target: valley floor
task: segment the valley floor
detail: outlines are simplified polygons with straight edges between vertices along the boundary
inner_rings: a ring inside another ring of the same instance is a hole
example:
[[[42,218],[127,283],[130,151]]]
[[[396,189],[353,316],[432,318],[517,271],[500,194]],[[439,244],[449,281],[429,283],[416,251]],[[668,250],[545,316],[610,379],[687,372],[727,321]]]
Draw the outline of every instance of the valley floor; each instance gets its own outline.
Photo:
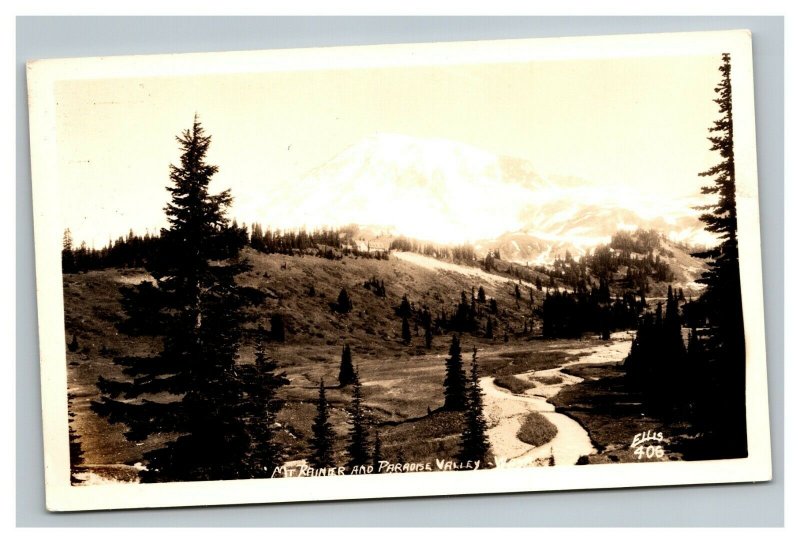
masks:
[[[544,340],[522,331],[534,303],[541,303],[543,293],[531,289],[530,302],[514,297],[514,282],[476,269],[419,260],[426,257],[330,261],[314,257],[289,257],[249,252],[253,268],[242,281],[267,293],[267,303],[255,311],[256,323],[268,327],[270,315],[280,312],[286,320],[287,341],[269,343],[268,352],[291,381],[279,393],[284,405],[277,418],[280,429],[277,437],[288,461],[298,465],[307,457],[320,380],[324,380],[335,434],[335,462],[344,466],[351,389],[339,387],[337,382],[342,346],[349,344],[361,378],[364,404],[374,432],[380,432],[386,462],[432,462],[456,459],[463,421],[462,414],[442,411],[445,367],[451,335],[435,335],[430,349],[425,347],[421,329],[413,330],[411,344],[401,342],[399,321],[394,309],[404,294],[415,304],[429,306],[434,313],[455,303],[460,293],[480,286],[498,303],[505,332],[502,337],[463,334],[461,343],[464,368],[468,368],[473,346],[477,349],[490,440],[496,467],[522,467],[538,465],[638,461],[629,445],[636,432],[664,429],[677,438],[679,426],[666,426],[641,415],[639,400],[623,390],[621,364],[630,349],[631,333],[616,333],[608,342],[597,339]],[[157,353],[158,341],[126,337],[114,328],[122,317],[118,287],[147,279],[142,270],[110,270],[64,275],[65,321],[68,337],[75,333],[81,348],[67,355],[71,428],[80,441],[84,455],[79,478],[87,483],[136,481],[143,455],[176,437],[158,432],[141,442],[126,441],[122,424],[112,424],[92,413],[90,402],[98,397],[97,377],[114,378],[122,375],[113,362],[114,356]],[[551,441],[532,447],[516,437],[527,413],[539,412],[558,429]],[[328,307],[344,286],[349,291],[355,309],[348,315],[333,314]],[[512,376],[531,385],[518,395],[496,385],[494,378]],[[386,281],[387,297],[379,297],[362,285],[373,277]],[[239,362],[251,363],[252,347],[245,340]],[[662,459],[679,459],[680,455],[669,451]]]

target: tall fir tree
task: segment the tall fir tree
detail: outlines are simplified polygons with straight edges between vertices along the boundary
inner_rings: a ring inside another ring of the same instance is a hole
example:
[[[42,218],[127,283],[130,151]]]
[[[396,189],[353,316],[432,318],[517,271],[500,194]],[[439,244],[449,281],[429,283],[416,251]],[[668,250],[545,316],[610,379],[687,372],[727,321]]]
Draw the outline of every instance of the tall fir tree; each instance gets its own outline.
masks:
[[[451,344],[449,351],[449,356],[446,360],[446,370],[444,384],[444,410],[463,411],[466,407],[466,375],[463,366],[459,336],[454,335]]]
[[[284,459],[280,445],[275,442],[276,434],[276,419],[283,402],[278,399],[278,389],[290,383],[285,372],[280,372],[276,361],[267,356],[264,344],[265,331],[259,327],[254,364],[242,365],[240,369],[246,382],[247,399],[249,415],[248,425],[252,442],[249,465],[256,476],[270,477],[276,467],[282,465]]]
[[[349,432],[349,441],[347,449],[348,455],[348,459],[347,464],[349,468],[362,467],[369,466],[368,438],[368,423],[364,409],[362,391],[358,371],[356,371],[355,378],[353,385],[351,404],[348,411],[351,426]]]
[[[722,161],[698,175],[713,178],[713,184],[702,187],[702,194],[717,195],[717,203],[705,207],[701,219],[706,225],[706,229],[719,237],[720,243],[716,248],[694,255],[709,259],[708,268],[699,281],[707,286],[699,300],[708,317],[709,327],[702,347],[705,352],[711,380],[704,402],[706,406],[704,422],[708,430],[709,448],[730,457],[742,457],[747,455],[747,441],[745,395],[745,345],[738,248],[733,122],[732,111],[731,61],[729,53],[724,53],[719,70],[723,76],[715,89],[720,116],[709,129],[713,135],[708,138],[712,145],[710,149],[719,153]]]
[[[238,286],[235,280],[237,275],[249,269],[247,262],[239,258],[243,239],[230,225],[225,213],[233,201],[229,190],[212,195],[207,187],[218,167],[205,162],[210,141],[196,116],[192,126],[176,138],[181,149],[180,164],[170,166],[170,200],[165,209],[169,227],[162,230],[159,252],[145,264],[154,281],[123,290],[123,304],[129,318],[120,328],[129,332],[159,336],[164,340],[161,352],[155,356],[123,356],[113,361],[122,368],[123,380],[99,378],[100,401],[91,402],[94,411],[112,423],[122,423],[127,426],[126,439],[137,443],[154,433],[180,436],[143,456],[148,469],[140,474],[143,481],[215,480],[249,477],[253,473],[247,459],[251,443],[246,423],[248,411],[244,396],[246,385],[236,363],[245,306],[262,300],[257,291]]]
[[[352,357],[351,350],[348,344],[345,344],[342,351],[338,380],[341,387],[347,386],[355,383],[356,379],[356,373],[352,361]]]
[[[677,296],[674,292],[670,284],[668,288],[666,308],[663,326],[667,353],[677,361],[684,360],[686,350],[683,341],[679,308],[679,302]],[[677,376],[685,369],[677,366],[672,368],[672,373]]]
[[[463,463],[469,462],[480,462],[479,466],[486,468],[490,449],[487,433],[488,426],[483,411],[483,394],[480,387],[477,357],[477,348],[473,348],[470,378],[467,391],[467,409],[464,416],[464,424],[460,440],[459,461]]]
[[[425,328],[425,336],[424,334],[425,341],[425,345],[427,349],[432,349],[433,334],[430,325]]]
[[[412,316],[412,310],[411,305],[406,294],[404,294],[401,300],[400,304],[395,311],[398,316],[408,318]]]
[[[317,413],[312,424],[311,455],[308,462],[313,468],[319,469],[333,467],[334,465],[334,443],[335,435],[333,426],[329,419],[328,405],[325,393],[324,381],[320,380],[319,391],[317,406]]]
[[[404,316],[402,317],[401,334],[403,343],[407,345],[411,343],[411,332],[408,317]]]

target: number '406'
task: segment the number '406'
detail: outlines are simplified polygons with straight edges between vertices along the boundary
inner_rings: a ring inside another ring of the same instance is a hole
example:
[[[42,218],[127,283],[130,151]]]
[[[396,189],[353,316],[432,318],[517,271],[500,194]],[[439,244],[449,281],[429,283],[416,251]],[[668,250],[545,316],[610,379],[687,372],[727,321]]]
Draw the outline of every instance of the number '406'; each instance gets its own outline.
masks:
[[[662,458],[665,453],[661,445],[652,445],[646,446],[639,445],[634,451],[634,455],[640,460],[646,457],[647,459],[658,458]]]

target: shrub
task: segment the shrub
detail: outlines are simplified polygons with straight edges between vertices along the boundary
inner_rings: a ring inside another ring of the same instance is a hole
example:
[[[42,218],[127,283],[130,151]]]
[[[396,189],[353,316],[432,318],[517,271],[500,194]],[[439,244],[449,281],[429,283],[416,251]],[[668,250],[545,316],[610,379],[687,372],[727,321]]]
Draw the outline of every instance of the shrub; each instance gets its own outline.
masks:
[[[525,379],[520,378],[513,375],[498,376],[494,380],[495,385],[509,390],[510,391],[515,394],[520,394],[533,387],[535,384]]]
[[[561,377],[557,375],[548,376],[536,377],[537,381],[545,385],[552,385],[559,384],[563,381]]]
[[[537,447],[549,442],[557,435],[557,427],[539,412],[530,412],[525,418],[517,434],[517,438],[524,442]]]

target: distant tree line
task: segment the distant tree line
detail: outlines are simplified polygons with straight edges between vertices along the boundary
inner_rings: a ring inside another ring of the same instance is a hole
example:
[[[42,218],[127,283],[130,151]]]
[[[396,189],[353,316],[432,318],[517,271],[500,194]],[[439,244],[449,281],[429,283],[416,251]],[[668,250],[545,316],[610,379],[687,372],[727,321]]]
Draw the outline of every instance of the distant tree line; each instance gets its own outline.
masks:
[[[432,349],[433,337],[450,333],[461,334],[468,334],[493,340],[500,331],[500,320],[502,316],[496,299],[488,297],[482,285],[477,290],[472,286],[469,296],[466,291],[461,291],[459,301],[449,309],[442,307],[434,313],[426,304],[415,304],[410,302],[407,295],[403,295],[399,304],[394,310],[395,314],[400,319],[401,341],[406,344],[411,344],[413,335],[419,335],[420,329],[424,336],[425,348]],[[502,338],[508,342],[508,326],[506,323]]]
[[[247,227],[239,226],[234,219],[225,232],[228,245],[235,246],[243,242],[261,252],[269,254],[300,255],[312,255],[334,260],[340,260],[345,257],[354,257],[380,259],[388,259],[388,250],[360,250],[354,240],[352,227],[320,229],[309,232],[304,229],[283,231],[264,229],[258,224],[254,224],[249,233]],[[148,233],[139,236],[132,231],[99,249],[88,247],[84,241],[76,248],[73,241],[71,231],[67,228],[63,234],[62,255],[62,273],[74,273],[107,268],[141,268],[146,266],[149,261],[158,257],[157,253],[164,248],[160,235]]]
[[[656,230],[640,230],[632,232],[616,232],[609,244],[599,246],[592,252],[575,260],[568,250],[563,258],[557,258],[551,268],[536,268],[549,276],[545,298],[537,312],[543,322],[543,336],[548,337],[578,337],[588,332],[596,333],[607,339],[614,330],[633,329],[639,325],[639,318],[647,308],[646,294],[650,291],[652,283],[670,282],[675,277],[667,260],[661,258],[672,256],[663,245],[665,237]],[[676,300],[685,301],[683,290],[673,293]],[[560,290],[556,285],[556,279],[571,290]],[[542,285],[537,279],[536,287],[541,289]],[[612,297],[612,284],[617,294]],[[619,277],[622,268],[625,274]]]
[[[589,290],[582,288],[575,292],[555,291],[546,294],[540,310],[543,328],[542,333],[545,338],[570,338],[581,337],[584,333],[593,332],[601,335],[603,339],[608,339],[612,331],[636,328],[638,321],[638,316],[646,308],[646,301],[644,297],[639,298],[630,291],[611,299],[610,292],[606,283],[602,282],[600,286]]]
[[[311,255],[318,256],[332,260],[339,260],[346,256],[380,259],[388,259],[388,251],[383,249],[371,250],[366,242],[366,249],[360,249],[355,238],[356,230],[353,226],[337,228],[322,228],[309,231],[303,228],[295,230],[273,230],[263,227],[258,223],[254,223],[251,227],[249,237],[249,245],[256,250],[268,254],[299,255]]]
[[[610,243],[598,246],[590,253],[575,259],[567,250],[564,257],[555,260],[551,269],[542,270],[572,290],[590,286],[593,278],[611,283],[624,267],[624,277],[621,282],[622,287],[644,295],[649,292],[651,282],[660,283],[673,281],[675,277],[667,260],[661,257],[671,256],[670,252],[661,245],[665,237],[656,230],[639,230],[632,232],[618,232],[613,235]]]
[[[84,241],[76,248],[73,244],[73,240],[70,230],[66,229],[63,236],[62,255],[62,273],[69,273],[85,272],[91,270],[113,267],[118,268],[139,268],[145,266],[146,262],[154,257],[159,247],[159,236],[148,233],[142,236],[134,234],[132,230],[125,237],[121,236],[101,249],[89,248]]]
[[[472,265],[476,264],[478,260],[473,246],[469,244],[453,245],[436,244],[428,242],[423,242],[405,237],[401,236],[392,240],[388,249],[393,250],[416,253],[442,260]]]

